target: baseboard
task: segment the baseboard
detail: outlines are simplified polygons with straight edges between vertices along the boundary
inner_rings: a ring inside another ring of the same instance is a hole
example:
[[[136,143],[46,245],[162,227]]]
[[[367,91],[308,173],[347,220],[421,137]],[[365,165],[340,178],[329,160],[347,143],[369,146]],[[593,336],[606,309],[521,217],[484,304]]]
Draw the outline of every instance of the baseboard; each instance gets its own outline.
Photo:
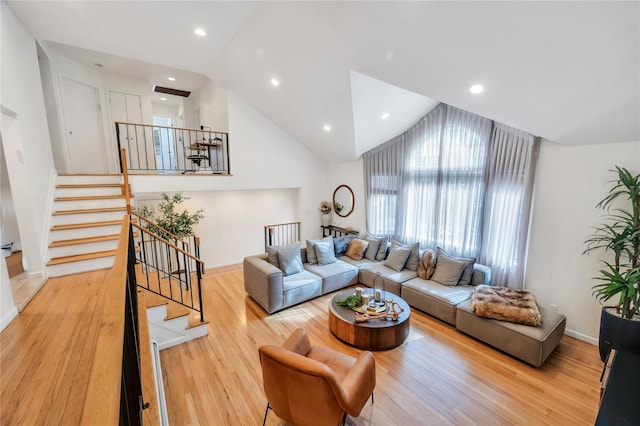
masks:
[[[1,323],[0,324],[0,331],[1,331],[19,314],[18,309],[14,306],[2,319]]]
[[[565,329],[565,334],[569,336],[577,339],[597,346],[598,344],[598,339],[569,329]]]

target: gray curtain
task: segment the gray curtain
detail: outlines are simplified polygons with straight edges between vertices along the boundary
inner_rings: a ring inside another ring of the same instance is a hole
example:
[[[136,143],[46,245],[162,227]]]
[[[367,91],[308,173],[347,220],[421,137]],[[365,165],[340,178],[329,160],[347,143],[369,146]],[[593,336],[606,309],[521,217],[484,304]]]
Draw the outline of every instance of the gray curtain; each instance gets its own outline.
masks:
[[[475,257],[479,262],[492,266],[492,284],[522,288],[523,271],[522,261],[525,252],[536,155],[539,142],[533,136],[459,109],[441,104],[405,133],[363,155],[367,220],[367,231],[375,235],[389,236],[404,242],[420,242],[421,248],[441,247],[454,256]]]

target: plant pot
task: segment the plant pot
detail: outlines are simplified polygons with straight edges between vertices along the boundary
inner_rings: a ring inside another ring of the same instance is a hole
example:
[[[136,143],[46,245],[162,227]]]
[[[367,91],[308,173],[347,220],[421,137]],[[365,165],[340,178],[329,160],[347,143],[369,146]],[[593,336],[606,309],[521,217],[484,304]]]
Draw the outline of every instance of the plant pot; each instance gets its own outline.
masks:
[[[611,349],[622,350],[638,353],[640,353],[640,320],[623,319],[609,311],[611,308],[615,313],[615,307],[606,306],[602,308],[599,338],[599,346],[600,358],[604,363]]]
[[[330,214],[322,214],[321,220],[322,226],[329,226],[330,220]]]

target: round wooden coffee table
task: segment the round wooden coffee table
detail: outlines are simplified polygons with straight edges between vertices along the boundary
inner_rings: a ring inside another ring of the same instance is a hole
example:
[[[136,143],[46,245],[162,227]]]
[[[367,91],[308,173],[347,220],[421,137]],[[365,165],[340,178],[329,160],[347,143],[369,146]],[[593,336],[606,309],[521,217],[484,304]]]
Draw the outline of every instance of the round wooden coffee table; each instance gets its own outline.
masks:
[[[397,320],[385,319],[372,319],[365,322],[355,323],[355,312],[349,308],[337,305],[336,301],[341,300],[354,293],[353,288],[336,293],[329,304],[329,327],[332,333],[340,340],[352,346],[362,349],[378,351],[392,349],[402,344],[408,336],[410,327],[410,307],[402,298],[388,292],[386,300],[394,300],[404,310]],[[363,289],[367,293],[372,293],[372,289]]]

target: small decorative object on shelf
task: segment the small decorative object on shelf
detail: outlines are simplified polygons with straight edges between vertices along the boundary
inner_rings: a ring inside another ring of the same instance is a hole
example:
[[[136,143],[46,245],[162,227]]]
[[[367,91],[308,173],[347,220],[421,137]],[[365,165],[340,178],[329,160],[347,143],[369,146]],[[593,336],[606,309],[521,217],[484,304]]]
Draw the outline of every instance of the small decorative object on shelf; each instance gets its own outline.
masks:
[[[331,203],[328,201],[322,201],[319,210],[321,211],[322,215],[321,219],[322,225],[323,226],[328,226],[330,221],[330,214],[332,210],[331,207]]]

